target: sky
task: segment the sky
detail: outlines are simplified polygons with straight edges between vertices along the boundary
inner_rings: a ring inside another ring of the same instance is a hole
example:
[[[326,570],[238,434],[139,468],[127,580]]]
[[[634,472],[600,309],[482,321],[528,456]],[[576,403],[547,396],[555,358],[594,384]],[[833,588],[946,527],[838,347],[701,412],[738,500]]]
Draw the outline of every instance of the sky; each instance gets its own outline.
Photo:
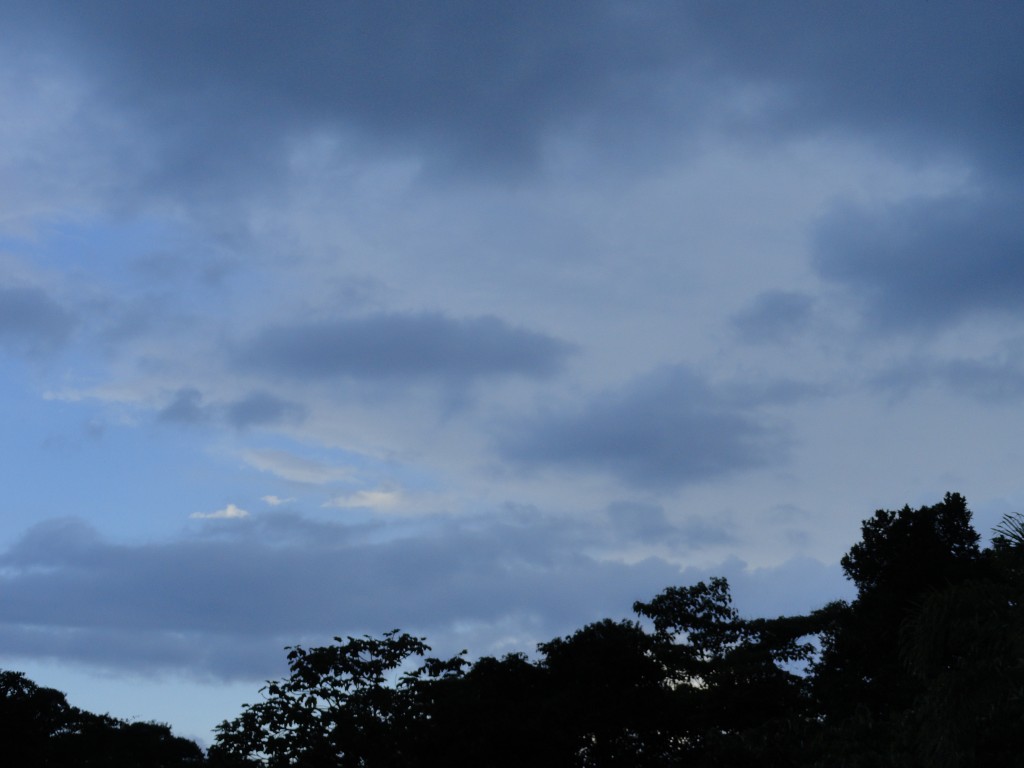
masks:
[[[838,563],[874,510],[937,503],[948,490],[965,494],[985,539],[1002,514],[1024,509],[1024,7],[1013,3],[933,2],[261,2],[2,2],[0,22],[0,664],[67,693],[73,704],[120,717],[162,721],[208,745],[212,729],[286,669],[283,647],[399,628],[426,637],[438,654],[523,651],[603,617],[621,617],[665,588],[723,574],[742,613],[767,616],[809,610],[851,593]]]

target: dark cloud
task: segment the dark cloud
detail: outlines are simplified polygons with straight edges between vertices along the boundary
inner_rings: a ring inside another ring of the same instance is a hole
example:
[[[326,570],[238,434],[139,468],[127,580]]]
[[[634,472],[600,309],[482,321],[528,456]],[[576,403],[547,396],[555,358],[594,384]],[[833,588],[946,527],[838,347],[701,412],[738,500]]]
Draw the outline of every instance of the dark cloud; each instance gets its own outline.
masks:
[[[905,361],[885,370],[872,378],[872,384],[884,391],[903,397],[923,387],[939,386],[955,394],[972,398],[986,404],[1018,402],[1024,398],[1024,361],[1018,356],[1004,356],[996,359],[967,359],[938,360],[921,357]]]
[[[348,377],[373,380],[388,379],[432,378],[455,383],[465,383],[481,377],[512,375],[547,376],[558,371],[572,350],[571,345],[542,334],[510,326],[495,317],[453,319],[438,313],[417,314],[381,314],[324,323],[281,326],[265,330],[239,353],[239,361],[248,368],[291,377],[311,378]]]
[[[675,535],[675,530],[668,520],[663,507],[658,505],[630,502],[613,502],[607,509],[609,518],[616,532],[625,539],[650,543],[668,540]]]
[[[0,558],[0,653],[58,657],[115,667],[153,671],[173,667],[201,675],[263,677],[282,646],[311,636],[324,640],[335,634],[378,632],[397,626],[438,636],[464,621],[499,624],[517,616],[542,631],[542,639],[610,612],[627,610],[632,601],[677,580],[678,569],[662,561],[648,561],[632,565],[601,562],[576,552],[585,531],[536,519],[486,525],[448,522],[431,535],[389,537],[381,543],[370,532],[333,525],[314,525],[286,517],[216,521],[217,536],[197,536],[171,543],[127,546],[106,542],[85,524],[74,520],[53,521],[36,526]],[[236,654],[225,653],[235,643]]]
[[[633,382],[622,390],[599,397],[574,413],[548,413],[532,421],[509,429],[501,438],[498,449],[507,460],[529,468],[554,467],[607,472],[632,485],[667,488],[700,482],[777,462],[781,459],[785,443],[780,434],[761,423],[749,407],[714,390],[704,379],[685,367],[677,366],[662,370]]]
[[[165,422],[196,425],[222,421],[237,429],[278,424],[285,422],[300,422],[306,417],[305,407],[266,392],[255,391],[240,399],[222,404],[206,404],[201,390],[188,387],[178,390],[168,404],[158,411],[158,419]]]
[[[224,417],[229,424],[240,429],[252,426],[274,425],[284,422],[299,422],[305,418],[306,412],[303,407],[295,403],[287,401],[265,392],[253,392],[244,398],[228,404],[224,410]]]
[[[791,405],[828,396],[835,391],[834,385],[827,383],[819,383],[786,378],[779,379],[765,378],[755,378],[733,381],[720,387],[718,394],[723,404],[730,403],[734,407],[745,409],[757,406]]]
[[[990,4],[981,9],[974,3],[952,0],[937,3],[872,1],[853,4],[810,4],[802,2],[762,3],[754,1],[728,5],[676,4],[701,33],[701,53],[712,60],[712,68],[764,87],[770,98],[757,119],[780,135],[828,131],[871,136],[873,141],[895,148],[907,159],[924,159],[944,155],[964,156],[998,175],[1024,172],[1024,147],[1018,127],[1024,120],[1024,52],[1018,42],[1024,27],[1024,9],[1016,5]]]
[[[478,640],[500,642],[512,622],[540,642],[603,617],[627,615],[634,600],[647,599],[668,586],[704,579],[712,572],[678,568],[657,558],[629,564],[580,555],[581,545],[608,543],[587,521],[572,523],[519,509],[501,519],[447,520],[426,536],[380,535],[381,531],[314,521],[287,515],[206,522],[206,532],[163,544],[114,545],[80,520],[64,519],[39,524],[0,556],[0,655],[53,659],[150,674],[170,669],[201,677],[263,679],[280,673],[284,644],[327,641],[334,635],[377,633],[396,627],[419,633],[451,652],[465,646],[466,635],[454,635],[456,626],[492,626],[492,636],[482,631]],[[799,574],[839,571],[808,560],[758,572],[754,579],[739,560],[730,560],[714,571],[738,580],[740,592],[754,588],[759,599],[744,601],[751,611],[807,610],[819,602],[822,580],[811,596]],[[785,595],[773,590],[780,578],[788,586]],[[530,642],[514,649],[532,651]],[[492,652],[477,645],[472,653]]]
[[[760,86],[772,99],[744,117],[780,135],[835,129],[867,132],[917,149],[959,145],[994,168],[1022,167],[1018,126],[1024,122],[1024,108],[1017,96],[1024,88],[1024,55],[1018,46],[1024,13],[1012,4],[870,2],[838,6],[790,2],[729,4],[660,2],[480,2],[338,4],[324,0],[292,5],[249,3],[243,11],[233,2],[123,3],[110,1],[84,3],[10,2],[6,22],[26,51],[45,49],[97,80],[95,99],[135,118],[156,142],[157,181],[168,187],[183,179],[210,179],[281,161],[287,137],[317,132],[360,135],[367,142],[422,154],[476,172],[515,172],[531,166],[550,130],[569,124],[650,126],[654,114],[672,136],[699,125],[708,106],[746,85]]]
[[[608,505],[607,512],[615,534],[625,541],[635,541],[647,544],[663,544],[676,551],[687,551],[700,549],[709,545],[718,545],[735,542],[734,538],[724,526],[711,524],[706,521],[694,519],[678,524],[670,522],[662,506],[649,503],[618,501]]]
[[[1024,314],[1024,200],[1019,195],[1003,196],[991,195],[917,200],[876,210],[844,206],[822,221],[816,237],[816,267],[824,278],[844,286],[863,302],[865,319],[873,329],[885,331],[919,330],[947,327],[969,316],[986,315]]]
[[[732,317],[733,325],[740,339],[745,342],[754,344],[769,343],[784,343],[806,328],[814,303],[813,298],[803,293],[787,291],[770,291],[761,294],[746,308]]]
[[[211,415],[209,408],[203,404],[203,397],[201,392],[194,388],[182,388],[177,391],[170,402],[158,412],[158,418],[162,421],[183,424],[201,424],[210,421]]]
[[[74,328],[74,319],[70,312],[41,289],[29,287],[0,287],[0,345],[14,352],[31,356],[52,352],[68,340]]]
[[[534,160],[543,128],[600,100],[624,69],[640,69],[649,60],[654,41],[632,38],[649,31],[647,19],[611,3],[508,4],[496,2],[345,4],[315,1],[296,6],[254,2],[242,10],[230,2],[140,3],[97,2],[69,8],[25,6],[11,19],[24,25],[37,44],[52,46],[103,82],[97,94],[143,121],[162,140],[164,183],[173,175],[214,176],[227,162],[258,159],[264,163],[281,154],[285,137],[310,131],[355,132],[369,140],[412,149],[427,148],[459,165],[515,170]]]
[[[221,635],[211,632],[168,631],[95,627],[39,626],[0,622],[0,647],[5,657],[82,664],[108,671],[131,674],[145,678],[158,677],[169,670],[182,671],[194,679],[219,681],[232,680],[265,680],[283,675],[286,671],[282,644],[242,642],[234,635]],[[104,610],[101,603],[96,610]]]

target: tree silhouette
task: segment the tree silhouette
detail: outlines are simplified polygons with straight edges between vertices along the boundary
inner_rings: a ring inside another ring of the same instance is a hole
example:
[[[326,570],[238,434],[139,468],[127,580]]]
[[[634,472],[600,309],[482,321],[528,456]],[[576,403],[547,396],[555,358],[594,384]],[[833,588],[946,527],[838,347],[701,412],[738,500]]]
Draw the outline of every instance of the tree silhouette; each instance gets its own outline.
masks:
[[[948,493],[940,504],[896,511],[879,510],[862,524],[862,537],[840,562],[846,575],[857,587],[857,597],[848,605],[837,605],[833,623],[823,635],[823,652],[811,678],[825,726],[818,738],[832,755],[840,752],[850,765],[915,765],[919,755],[910,714],[928,685],[907,663],[907,654],[901,650],[908,624],[916,619],[923,604],[936,595],[983,577],[989,567],[978,546],[979,536],[971,524],[971,513],[961,495]]]
[[[570,636],[540,644],[541,667],[547,674],[547,691],[542,706],[556,725],[562,747],[571,762],[562,763],[583,766],[637,766],[662,765],[674,752],[672,736],[673,715],[671,698],[660,653],[661,638],[644,633],[639,624],[629,621],[615,622],[607,619],[582,628]]]
[[[104,715],[96,715],[71,706],[60,691],[39,686],[19,672],[1,671],[0,676],[0,738],[5,764],[22,768],[180,768],[203,765],[205,760],[202,750],[193,742],[173,735],[169,727],[154,723],[129,723]]]
[[[1024,518],[1005,518],[991,547],[982,551],[964,498],[949,493],[938,505],[874,513],[840,564],[858,591],[852,602],[836,601],[806,615],[746,619],[734,608],[726,579],[669,587],[650,600],[633,604],[639,621],[605,619],[539,645],[534,660],[520,653],[468,663],[461,655],[447,660],[431,658],[425,641],[394,630],[380,637],[348,638],[322,648],[290,648],[288,678],[265,686],[264,699],[220,727],[209,761],[219,766],[490,766],[729,766],[793,766],[818,767],[1019,765],[1024,744]]]
[[[287,766],[414,765],[427,713],[421,702],[428,689],[424,682],[460,674],[465,663],[459,656],[446,662],[424,656],[430,650],[423,640],[394,629],[379,638],[335,638],[336,645],[311,648],[293,647],[288,654],[289,679],[266,684],[264,701],[248,706],[238,719],[218,725],[217,740],[209,755],[216,765],[246,765],[258,763],[277,768]],[[402,671],[414,658],[421,661],[419,668]]]
[[[1024,753],[1024,633],[1024,518],[1008,515],[997,528],[992,548],[981,552],[986,566],[980,575],[929,594],[902,627],[902,661],[924,688],[908,716],[908,726],[913,729],[915,750],[928,765],[942,767],[1016,764]]]
[[[669,587],[648,603],[637,602],[633,609],[653,622],[659,642],[659,656],[673,700],[677,752],[700,764],[785,764],[810,714],[807,680],[797,670],[812,659],[815,647],[811,639],[826,623],[823,615],[748,620],[740,617],[732,604],[728,582],[720,577],[688,587]]]

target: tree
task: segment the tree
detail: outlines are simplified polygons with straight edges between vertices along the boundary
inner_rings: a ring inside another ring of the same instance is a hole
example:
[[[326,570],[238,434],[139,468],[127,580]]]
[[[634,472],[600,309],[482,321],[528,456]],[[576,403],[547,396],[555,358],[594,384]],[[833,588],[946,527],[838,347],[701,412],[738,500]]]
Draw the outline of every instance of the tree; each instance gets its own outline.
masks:
[[[674,721],[669,690],[659,650],[661,639],[648,634],[635,622],[605,620],[588,625],[569,636],[540,644],[540,666],[547,674],[547,695],[541,705],[559,732],[548,737],[549,743],[560,743],[566,766],[645,766],[664,765],[674,752],[673,728]]]
[[[44,765],[48,762],[50,752],[55,751],[55,743],[73,733],[79,714],[67,702],[63,693],[53,689],[40,687],[19,672],[3,671],[0,675],[0,743],[4,744],[5,760],[11,760],[10,764],[23,766]]]
[[[845,575],[857,586],[857,596],[850,604],[836,603],[831,622],[822,637],[823,652],[813,671],[813,687],[825,725],[819,739],[829,757],[821,759],[820,765],[830,764],[837,753],[848,765],[913,765],[915,750],[907,720],[912,707],[925,690],[924,681],[909,668],[901,651],[901,638],[921,607],[932,595],[983,576],[988,566],[978,546],[980,537],[971,525],[971,512],[960,494],[946,494],[942,502],[914,510],[907,506],[898,511],[879,510],[862,524],[862,537],[841,561]]]
[[[6,764],[27,768],[170,768],[183,768],[203,765],[205,760],[202,750],[192,741],[174,736],[166,725],[142,722],[128,723],[106,715],[96,715],[71,706],[60,691],[39,686],[19,672],[3,671],[0,675],[0,743]]]
[[[415,766],[428,721],[429,681],[460,674],[466,662],[459,657],[446,661],[426,657],[429,648],[422,639],[392,629],[380,638],[334,638],[337,644],[309,649],[294,647],[288,650],[289,678],[265,685],[265,700],[246,707],[241,716],[218,726],[216,743],[209,752],[214,765],[264,765],[274,768],[289,766]],[[413,659],[421,662],[419,667],[410,668]]]
[[[653,622],[658,643],[655,647],[671,692],[678,752],[697,764],[735,766],[789,764],[808,717],[807,681],[798,668],[811,660],[815,646],[809,639],[825,626],[824,614],[751,620],[742,618],[733,606],[728,582],[722,577],[687,587],[669,587],[648,603],[635,602],[634,611]]]
[[[914,734],[914,746],[922,764],[940,768],[979,765],[1011,765],[1019,762],[1024,750],[1024,557],[1024,517],[1006,516],[997,528],[992,547],[981,552],[987,566],[978,577],[952,584],[927,596],[901,629],[901,660],[924,688],[907,717]]]
[[[905,601],[927,590],[961,580],[973,574],[980,555],[978,543],[980,539],[971,522],[972,515],[963,496],[948,492],[941,503],[912,510],[908,505],[898,511],[877,510],[873,517],[862,522],[862,540],[853,546],[840,562],[845,574],[857,587],[859,600],[870,599],[883,592],[896,598],[899,607],[906,608]]]
[[[536,662],[521,653],[469,663],[460,655],[448,660],[431,658],[425,641],[394,630],[379,638],[338,638],[332,647],[289,649],[289,678],[266,685],[263,700],[220,727],[210,763],[223,766],[443,766],[502,768],[521,765],[593,768],[640,766],[862,768],[929,766],[1017,765],[1024,746],[1024,518],[1005,518],[990,549],[981,550],[965,499],[949,493],[938,505],[874,513],[840,564],[858,591],[853,602],[836,601],[805,615],[746,619],[734,608],[727,580],[721,578],[665,589],[649,601],[633,604],[640,621],[605,619],[540,645]]]
[[[431,727],[425,731],[424,761],[453,768],[488,766],[492,768],[516,768],[523,766],[570,765],[566,748],[565,711],[551,711],[550,676],[547,670],[532,662],[522,653],[511,653],[501,658],[481,657],[463,674],[425,682],[431,692],[429,706]]]

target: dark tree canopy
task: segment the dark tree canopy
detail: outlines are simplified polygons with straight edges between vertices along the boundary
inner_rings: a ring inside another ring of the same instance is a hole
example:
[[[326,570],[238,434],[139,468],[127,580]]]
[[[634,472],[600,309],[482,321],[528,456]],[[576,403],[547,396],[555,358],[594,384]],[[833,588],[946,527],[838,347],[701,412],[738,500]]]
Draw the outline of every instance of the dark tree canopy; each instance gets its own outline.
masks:
[[[882,591],[890,597],[909,598],[929,589],[938,588],[971,576],[980,558],[979,542],[980,537],[971,524],[971,513],[964,498],[958,494],[947,494],[939,504],[914,510],[907,506],[898,511],[879,510],[862,524],[862,540],[854,545],[841,561],[843,571],[858,589],[858,599],[866,599]]]
[[[670,588],[633,606],[639,621],[605,619],[538,646],[535,657],[432,660],[424,640],[393,632],[378,638],[337,640],[336,646],[290,651],[291,677],[265,687],[263,699],[223,726],[210,758],[215,765],[504,766],[925,766],[1021,765],[1024,743],[1024,524],[1017,518],[1005,519],[991,548],[982,550],[964,498],[950,493],[938,505],[877,512],[863,523],[861,536],[841,562],[858,593],[852,602],[833,602],[807,615],[745,619],[734,607],[725,578]]]
[[[155,723],[122,721],[106,715],[96,715],[71,706],[60,691],[38,686],[19,672],[3,671],[0,675],[0,745],[3,749],[4,764],[24,768],[181,768],[206,764],[203,752],[194,742],[173,735],[167,726]]]
[[[979,536],[971,524],[971,513],[963,496],[948,493],[941,503],[912,510],[909,506],[897,511],[879,510],[862,524],[862,537],[840,561],[845,574],[858,587],[855,601],[835,615],[835,622],[823,635],[824,650],[813,681],[822,709],[835,715],[848,716],[861,707],[881,727],[900,728],[888,720],[888,714],[909,707],[922,692],[922,682],[901,659],[901,636],[905,623],[913,617],[930,595],[982,576],[988,566],[978,546]]]

